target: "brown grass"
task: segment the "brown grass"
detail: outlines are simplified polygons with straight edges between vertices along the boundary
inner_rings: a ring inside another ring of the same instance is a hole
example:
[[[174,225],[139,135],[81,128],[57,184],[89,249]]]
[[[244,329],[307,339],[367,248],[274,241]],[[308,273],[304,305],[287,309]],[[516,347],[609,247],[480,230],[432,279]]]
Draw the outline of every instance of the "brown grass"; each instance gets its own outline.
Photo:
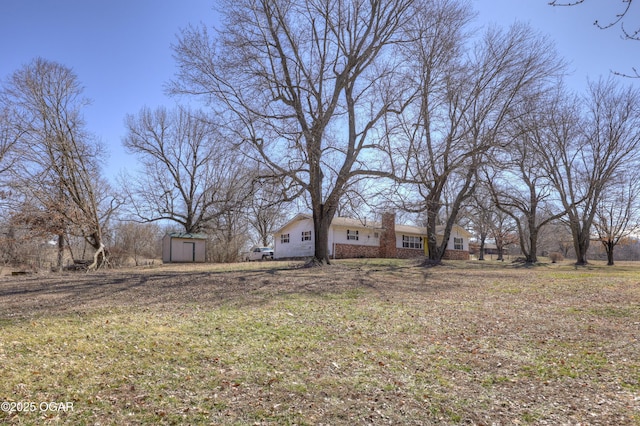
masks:
[[[406,260],[354,260],[323,268],[301,268],[294,262],[276,262],[230,265],[185,265],[93,273],[0,278],[0,401],[36,403],[36,410],[0,412],[0,422],[26,424],[369,424],[640,424],[640,265],[628,263],[611,269],[599,264],[577,269],[567,263],[524,268],[495,262],[452,262],[428,270]],[[73,411],[40,410],[43,401],[73,404]]]

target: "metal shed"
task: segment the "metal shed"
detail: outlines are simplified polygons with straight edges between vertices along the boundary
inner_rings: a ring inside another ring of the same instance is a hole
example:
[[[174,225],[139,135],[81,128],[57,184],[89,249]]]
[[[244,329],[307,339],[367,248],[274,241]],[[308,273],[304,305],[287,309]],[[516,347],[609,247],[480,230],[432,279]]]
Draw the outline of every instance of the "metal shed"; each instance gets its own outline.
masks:
[[[162,259],[164,263],[186,263],[205,262],[206,236],[201,234],[181,233],[171,233],[164,236],[162,242]]]

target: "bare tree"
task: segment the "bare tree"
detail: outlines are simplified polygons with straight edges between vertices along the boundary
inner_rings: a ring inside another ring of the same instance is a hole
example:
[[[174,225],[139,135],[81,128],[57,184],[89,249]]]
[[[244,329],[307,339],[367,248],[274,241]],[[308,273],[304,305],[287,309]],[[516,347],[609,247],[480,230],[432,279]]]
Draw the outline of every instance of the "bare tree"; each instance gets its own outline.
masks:
[[[109,249],[112,261],[118,260],[120,264],[125,264],[133,259],[135,266],[139,266],[143,259],[154,259],[160,257],[160,250],[162,234],[160,227],[154,223],[118,222],[113,227]]]
[[[429,259],[438,263],[444,254],[451,230],[463,205],[474,192],[477,182],[476,176],[488,150],[501,140],[501,132],[510,116],[509,112],[521,101],[525,92],[529,96],[544,91],[548,85],[563,70],[563,64],[557,57],[553,46],[524,25],[516,24],[507,31],[489,29],[482,40],[474,46],[469,55],[462,54],[461,37],[450,39],[444,48],[432,45],[433,36],[424,36],[424,31],[418,32],[417,43],[409,55],[415,67],[413,83],[420,95],[401,117],[401,135],[407,142],[406,149],[394,155],[402,160],[403,167],[395,166],[396,172],[402,172],[406,180],[414,183],[414,191],[417,195],[410,208],[427,211]],[[450,37],[459,29],[446,20],[439,24],[425,27],[430,31],[443,32]],[[438,239],[435,231],[442,208],[448,209],[443,239]],[[445,190],[449,191],[449,205],[444,204]],[[466,17],[463,11],[459,11],[462,17]]]
[[[483,261],[485,260],[484,256],[486,240],[490,235],[494,218],[494,213],[495,207],[491,200],[491,195],[483,184],[473,195],[469,207],[470,224],[479,242],[479,247],[478,260]]]
[[[123,142],[126,149],[140,159],[143,168],[136,178],[126,178],[122,186],[133,210],[133,217],[145,222],[167,220],[177,223],[188,233],[204,232],[220,216],[232,210],[239,212],[250,192],[250,176],[244,165],[243,156],[222,139],[215,126],[202,112],[183,109],[168,110],[162,107],[153,111],[145,107],[136,115],[127,115],[126,122],[128,132]]]
[[[578,266],[587,264],[587,253],[591,238],[591,228],[597,211],[597,207],[612,181],[625,167],[635,161],[640,141],[640,92],[632,87],[622,87],[611,78],[589,83],[588,94],[582,99],[564,96],[547,115],[547,143],[538,145],[545,170],[554,184],[564,208],[567,212],[567,223],[571,230]]]
[[[352,179],[365,175],[389,175],[387,170],[378,169],[366,160],[376,158],[381,147],[378,129],[381,119],[392,109],[400,109],[404,93],[397,86],[402,64],[391,52],[404,36],[403,30],[414,13],[412,5],[416,0],[232,0],[220,3],[224,26],[211,38],[205,27],[190,28],[182,32],[175,50],[180,72],[171,89],[171,93],[201,95],[227,112],[230,130],[268,166],[273,174],[289,179],[297,188],[288,198],[304,193],[308,195],[312,207],[315,239],[314,263],[328,264],[328,229],[345,189]]]
[[[216,217],[207,241],[207,248],[206,253],[207,261],[225,263],[237,262],[241,260],[241,252],[243,248],[246,248],[249,237],[247,233],[248,224],[245,216],[233,211],[228,211],[223,214]]]
[[[10,123],[14,133],[19,135],[20,151],[20,167],[15,167],[14,180],[17,190],[22,192],[29,201],[36,203],[37,211],[58,218],[61,225],[57,230],[60,255],[64,248],[64,232],[71,228],[88,242],[95,250],[94,261],[90,268],[100,267],[106,260],[102,231],[102,227],[117,206],[108,193],[109,189],[100,174],[99,163],[104,155],[102,147],[85,129],[81,111],[89,102],[82,97],[82,89],[77,77],[69,68],[57,63],[38,58],[12,74],[2,93],[3,102],[10,110]],[[62,256],[59,256],[58,267],[61,267]]]
[[[514,111],[515,119],[510,122],[509,130],[512,138],[506,146],[492,151],[491,166],[484,168],[485,176],[493,201],[497,209],[510,216],[516,225],[521,251],[527,263],[537,263],[538,237],[545,226],[565,215],[566,211],[558,205],[556,191],[543,166],[543,161],[539,156],[537,146],[546,143],[545,123],[547,115],[544,107],[550,100],[541,96],[522,104],[522,108]]]
[[[608,266],[614,265],[614,250],[617,245],[626,238],[634,235],[640,228],[639,202],[640,198],[640,177],[637,172],[637,165],[632,172],[624,171],[612,182],[609,188],[600,200],[596,208],[596,215],[593,223],[597,238],[603,245],[607,254]]]
[[[568,258],[573,255],[573,243],[571,233],[563,217],[547,224],[544,228],[541,228],[538,237],[538,252],[543,256],[548,256],[552,253],[560,254],[562,259]]]
[[[497,261],[504,261],[504,254],[508,247],[515,244],[518,244],[519,240],[519,236],[517,233],[517,228],[514,222],[510,216],[499,210],[495,210],[491,224],[491,234],[494,240],[497,252]]]
[[[254,183],[254,188],[252,200],[250,203],[247,214],[248,216],[247,220],[253,229],[257,234],[260,244],[265,247],[269,246],[272,242],[272,235],[276,228],[283,223],[283,216],[282,207],[284,203],[282,198],[286,198],[280,191],[282,185],[277,182],[258,178]]]

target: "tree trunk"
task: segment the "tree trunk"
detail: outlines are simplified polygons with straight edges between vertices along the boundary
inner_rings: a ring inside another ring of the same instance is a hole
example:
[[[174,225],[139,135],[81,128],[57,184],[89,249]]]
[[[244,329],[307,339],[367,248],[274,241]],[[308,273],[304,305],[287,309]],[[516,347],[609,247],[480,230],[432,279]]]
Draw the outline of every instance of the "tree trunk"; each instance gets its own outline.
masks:
[[[603,245],[604,245],[607,256],[607,261],[608,259],[607,265],[610,266],[614,266],[614,250],[615,244],[611,241],[603,241]]]
[[[107,261],[107,255],[104,244],[102,240],[100,232],[99,231],[91,235],[91,240],[87,239],[84,240],[90,244],[94,250],[93,262],[89,265],[87,270],[98,269],[106,265]]]
[[[538,262],[537,255],[537,244],[538,234],[537,229],[532,231],[530,227],[529,244],[529,252],[527,256],[527,263],[534,264]]]
[[[326,265],[330,264],[328,245],[328,234],[333,215],[325,211],[322,207],[318,209],[314,209],[313,215],[314,229],[314,235],[315,239],[314,244],[314,257],[310,263],[314,265]]]
[[[534,264],[538,262],[537,255],[537,249],[538,233],[541,226],[537,223],[537,211],[538,203],[537,198],[535,192],[533,188],[530,188],[531,193],[530,197],[531,201],[531,210],[527,218],[527,224],[529,236],[529,247],[527,259],[527,264]]]
[[[444,252],[438,244],[437,237],[437,219],[439,208],[439,204],[428,199],[427,204],[427,236],[428,254],[428,258],[431,263],[440,263],[444,254]]]
[[[104,248],[104,244],[100,244],[100,247],[99,247],[94,254],[94,258],[93,263],[88,266],[87,271],[97,269],[99,268],[105,263],[106,257]]]
[[[482,237],[480,241],[479,254],[478,260],[482,261],[486,260],[484,258],[484,251],[485,243],[485,239]]]
[[[444,255],[444,252],[441,248],[437,241],[437,234],[434,226],[432,231],[430,226],[429,228],[427,240],[428,250],[428,258],[430,262],[435,263],[440,263]]]
[[[585,238],[584,232],[579,232],[578,237],[574,239],[574,246],[576,254],[576,265],[580,266],[584,266],[588,264],[587,256],[587,252],[589,247],[590,240],[588,234]]]
[[[530,264],[534,264],[538,262],[536,249],[535,248],[531,250],[530,250],[528,254],[529,255],[524,256],[526,257],[526,263]]]
[[[64,233],[60,233],[58,236],[58,240],[57,265],[57,272],[62,272],[63,268],[64,248]]]

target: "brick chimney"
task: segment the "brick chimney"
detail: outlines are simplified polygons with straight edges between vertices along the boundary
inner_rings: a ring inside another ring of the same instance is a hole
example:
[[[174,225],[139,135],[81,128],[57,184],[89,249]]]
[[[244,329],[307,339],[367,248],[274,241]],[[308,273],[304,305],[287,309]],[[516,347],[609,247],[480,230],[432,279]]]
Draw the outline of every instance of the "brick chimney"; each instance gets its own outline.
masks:
[[[383,212],[381,221],[382,229],[380,240],[380,251],[379,256],[382,258],[393,258],[397,257],[395,223],[395,213],[391,212]]]

